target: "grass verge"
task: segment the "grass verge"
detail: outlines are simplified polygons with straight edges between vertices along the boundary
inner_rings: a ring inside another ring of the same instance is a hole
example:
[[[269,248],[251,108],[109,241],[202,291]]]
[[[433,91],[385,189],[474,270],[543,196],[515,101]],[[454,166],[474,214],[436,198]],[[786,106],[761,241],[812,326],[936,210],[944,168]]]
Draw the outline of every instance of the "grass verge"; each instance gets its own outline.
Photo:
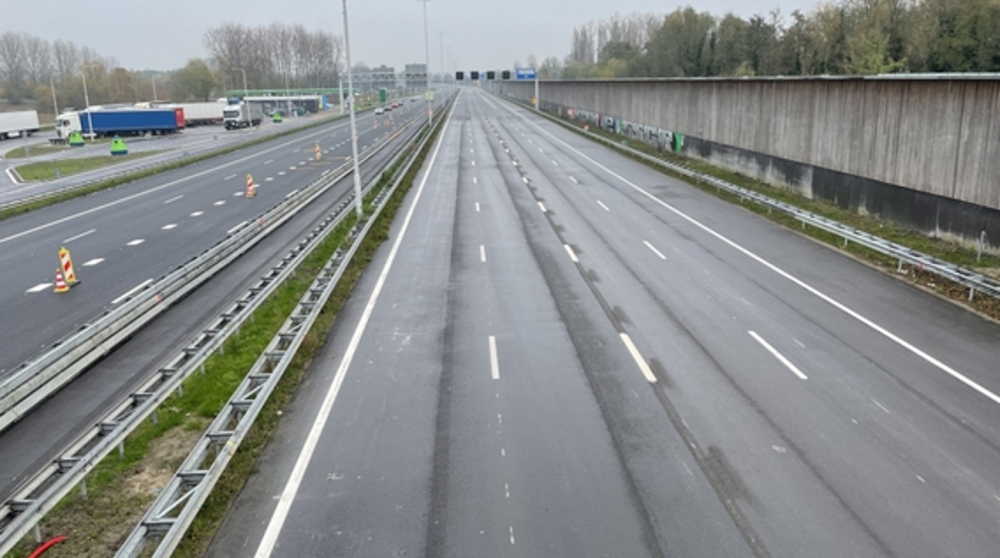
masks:
[[[64,146],[45,144],[32,144],[27,146],[27,153],[24,146],[17,147],[8,151],[3,154],[4,160],[14,160],[66,151],[72,148]]]
[[[158,409],[156,422],[146,421],[126,440],[122,458],[113,453],[96,466],[87,479],[88,499],[77,493],[68,496],[38,524],[44,538],[64,533],[68,540],[46,553],[46,558],[81,556],[112,556],[167,481],[186,456],[206,426],[215,417],[322,268],[355,224],[353,215],[340,224],[254,314],[241,330],[225,343],[224,350],[207,359],[204,374],[194,374],[184,382],[183,395],[175,394]],[[173,556],[201,556],[255,465],[281,415],[322,346],[338,314],[377,248],[388,238],[392,221],[434,141],[428,141],[357,251],[282,378]],[[35,546],[29,536],[7,558],[27,556]],[[392,172],[383,173],[382,186],[389,184]]]
[[[1000,278],[1000,257],[984,253],[979,260],[975,251],[953,242],[933,238],[898,224],[848,210],[824,201],[805,198],[792,191],[773,186],[740,173],[717,167],[706,162],[664,150],[599,129],[590,129],[591,133],[651,156],[731,183],[875,235],[945,261]],[[883,271],[957,302],[996,320],[1000,320],[1000,300],[977,292],[970,302],[968,288],[913,266],[904,265],[901,271],[897,271],[897,261],[871,249],[852,243],[844,247],[842,237],[811,227],[802,228],[801,222],[783,213],[769,212],[767,207],[751,202],[745,202],[737,196],[702,183],[636,156],[624,150],[617,150],[624,155],[708,193],[737,205],[797,232],[819,241],[836,250],[846,253]],[[583,123],[548,114],[564,126],[583,135]]]
[[[26,181],[42,181],[69,176],[134,160],[161,153],[163,151],[150,151],[119,156],[105,155],[95,157],[66,159],[55,161],[49,161],[29,163],[16,167],[15,171]]]
[[[169,162],[157,167],[143,170],[98,182],[84,187],[56,193],[50,196],[5,209],[0,210],[0,220],[8,218],[68,200],[80,197],[165,172],[181,168],[269,141],[344,119],[348,115],[340,115],[330,118],[326,118],[310,124],[227,147],[223,149],[185,159],[180,161]]]

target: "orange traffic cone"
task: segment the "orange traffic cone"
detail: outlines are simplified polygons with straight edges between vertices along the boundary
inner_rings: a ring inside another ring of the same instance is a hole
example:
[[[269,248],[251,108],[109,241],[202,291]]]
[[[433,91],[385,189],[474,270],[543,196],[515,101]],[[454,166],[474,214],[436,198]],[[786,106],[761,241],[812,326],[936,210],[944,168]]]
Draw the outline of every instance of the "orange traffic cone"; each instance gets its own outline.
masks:
[[[56,283],[55,287],[54,292],[59,293],[69,292],[70,288],[64,280],[61,270],[57,268],[56,273]]]
[[[245,198],[253,198],[255,195],[255,185],[253,181],[252,175],[248,174],[247,176],[246,193]]]

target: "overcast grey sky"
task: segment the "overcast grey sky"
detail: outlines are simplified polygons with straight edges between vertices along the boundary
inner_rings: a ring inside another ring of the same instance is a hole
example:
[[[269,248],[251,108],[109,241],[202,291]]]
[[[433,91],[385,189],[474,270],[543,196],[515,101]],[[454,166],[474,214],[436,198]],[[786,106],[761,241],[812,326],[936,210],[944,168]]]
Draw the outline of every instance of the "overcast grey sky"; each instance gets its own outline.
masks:
[[[342,4],[340,0],[241,0],[225,2],[216,0],[193,0],[97,2],[80,0],[0,0],[0,33],[19,30],[51,40],[69,40],[115,58],[126,68],[168,70],[182,66],[189,58],[206,56],[202,38],[208,28],[229,22],[258,25],[274,22],[300,23],[310,29],[321,29],[343,35]],[[817,4],[817,0],[701,0],[694,2],[651,0],[431,0],[428,5],[431,69],[436,72],[441,64],[439,31],[443,33],[446,70],[508,69],[516,59],[523,63],[531,53],[540,60],[548,56],[563,58],[568,54],[572,29],[580,24],[610,16],[616,11],[625,14],[637,11],[664,14],[689,4],[718,15],[731,11],[743,17],[779,8],[786,15],[797,9],[809,11]],[[352,61],[395,66],[400,71],[406,62],[424,62],[423,5],[419,0],[347,0],[352,36]]]

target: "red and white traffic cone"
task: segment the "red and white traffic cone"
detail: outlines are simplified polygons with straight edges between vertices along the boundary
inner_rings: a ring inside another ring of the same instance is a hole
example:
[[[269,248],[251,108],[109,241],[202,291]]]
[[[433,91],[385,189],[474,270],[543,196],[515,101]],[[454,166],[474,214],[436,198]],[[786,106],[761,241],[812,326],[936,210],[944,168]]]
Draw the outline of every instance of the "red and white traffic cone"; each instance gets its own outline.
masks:
[[[246,189],[246,198],[253,198],[255,195],[255,185],[253,181],[252,175],[248,174],[247,176]]]
[[[57,268],[56,273],[56,282],[54,292],[59,293],[63,293],[67,292],[71,289],[64,280],[61,270]]]

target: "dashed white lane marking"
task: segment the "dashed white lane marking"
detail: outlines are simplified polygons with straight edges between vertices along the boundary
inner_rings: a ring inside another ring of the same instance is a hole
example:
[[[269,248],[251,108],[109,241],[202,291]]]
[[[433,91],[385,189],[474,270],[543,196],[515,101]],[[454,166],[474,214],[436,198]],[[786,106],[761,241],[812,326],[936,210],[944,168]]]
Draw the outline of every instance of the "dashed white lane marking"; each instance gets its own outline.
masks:
[[[306,161],[301,161],[299,164],[299,166],[303,166],[307,164]]]
[[[265,177],[265,182],[269,182],[274,180],[273,177],[267,177],[266,179]]]
[[[53,285],[53,283],[41,283],[37,285],[26,290],[26,293],[32,293],[32,294],[40,292],[47,289]]]
[[[171,224],[167,224],[160,228],[163,230],[171,230],[179,226],[175,223],[169,223]]]
[[[476,212],[480,212],[480,203],[478,202],[475,203]]]
[[[500,377],[499,372],[499,367],[497,349],[495,336],[490,335],[488,339],[490,358],[491,376],[493,380],[499,380]]]
[[[806,348],[806,347],[802,342],[797,339],[793,337],[793,341],[797,344],[802,348]]]
[[[524,176],[526,177],[522,177],[522,179],[525,184],[529,184],[529,180],[528,177]]]
[[[887,414],[891,414],[891,412],[884,406],[880,403],[874,399],[872,397],[871,401],[883,411]]]
[[[221,206],[225,204],[226,203],[225,200],[219,200],[215,202],[212,204],[215,206]]]
[[[567,244],[564,244],[564,247],[570,258],[574,263],[578,263],[579,261],[572,247]]]
[[[128,246],[137,246],[143,243],[144,243],[145,239],[135,239],[127,243]]]
[[[474,153],[474,149],[470,148],[470,153]]]
[[[293,153],[297,153],[301,151],[301,150],[302,149],[298,148],[294,150]]]
[[[285,196],[286,199],[291,197],[297,193],[298,191],[298,189],[294,189]]]
[[[542,202],[538,202],[538,205],[540,209],[543,213],[545,213],[547,212],[546,208]]]
[[[551,163],[555,166],[559,166],[557,162],[555,160],[551,160]]]
[[[921,482],[925,484],[926,484],[926,480],[920,475],[916,475],[917,479]]]
[[[273,161],[273,159],[272,159],[264,162],[264,165],[268,165],[272,163]]]
[[[237,174],[232,174],[225,177],[224,176],[224,181],[226,181],[236,178]]]
[[[515,539],[514,535],[513,526],[510,526],[510,543],[513,545],[515,545]]]
[[[482,262],[485,262],[486,260],[485,248],[484,245],[480,245],[480,257]]]
[[[101,263],[106,260],[103,258],[95,258],[81,264],[84,267],[92,267],[97,265]]]
[[[620,336],[627,349],[640,369],[640,370],[649,383],[657,383],[657,380],[649,365],[641,355],[628,334],[623,332]]]
[[[183,195],[179,195],[164,201],[164,204],[169,204],[180,199],[184,197]]]
[[[476,184],[478,183],[477,177],[473,177],[473,183]]]
[[[650,243],[648,241],[644,240],[644,244],[660,258],[663,260],[667,259],[665,255],[660,252],[657,248]]]
[[[540,147],[538,147],[538,151],[542,153],[544,153],[544,150]]]
[[[191,217],[198,217],[204,214],[204,212],[202,211],[197,211],[190,214]]]
[[[605,211],[610,212],[610,211],[609,207],[599,200],[596,200],[597,204],[602,207]]]
[[[569,177],[571,181],[575,183],[575,184],[579,184],[579,182],[571,174]]]
[[[807,380],[809,378],[783,355],[762,338],[755,331],[748,331],[748,334],[752,337],[769,352],[798,377],[803,380]]]
[[[87,236],[97,231],[95,228],[90,230],[71,237],[62,241],[66,244],[79,239]]]
[[[498,414],[497,416],[498,420],[498,424],[502,424],[502,414]]]
[[[297,167],[295,166],[291,166],[290,165],[289,170],[296,170]]]
[[[280,176],[284,176],[286,173],[286,171],[279,171],[278,174]]]
[[[476,165],[476,163],[473,159],[473,161],[471,161],[471,165],[474,166]]]
[[[501,456],[504,457],[506,456],[505,448],[501,448]]]
[[[148,285],[154,281],[150,278],[112,301],[111,304],[113,305],[118,303],[128,298],[133,294],[144,288]]]
[[[439,139],[429,161],[425,172],[396,239],[391,249],[360,319],[352,335],[348,346],[341,359],[332,383],[324,398],[279,498],[275,509],[254,555],[257,558],[266,558],[271,555],[311,460],[345,378],[369,321],[413,216],[417,208],[443,142]],[[451,121],[451,113],[446,120],[440,134],[445,137]]]
[[[236,191],[238,192],[234,192],[233,196],[236,197],[240,197],[244,195],[244,192],[242,191]]]

